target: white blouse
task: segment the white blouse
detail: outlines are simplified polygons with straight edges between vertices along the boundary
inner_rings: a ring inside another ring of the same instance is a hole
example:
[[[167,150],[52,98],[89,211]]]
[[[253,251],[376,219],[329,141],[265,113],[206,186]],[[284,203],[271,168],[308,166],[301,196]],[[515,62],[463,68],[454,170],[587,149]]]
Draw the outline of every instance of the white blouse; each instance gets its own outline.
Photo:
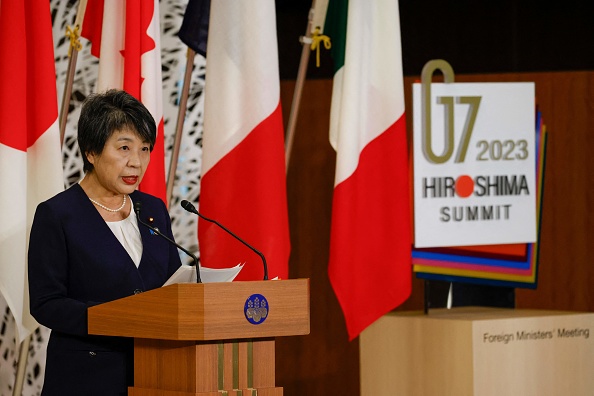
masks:
[[[111,222],[106,222],[106,223],[125,249],[137,267],[139,266],[143,250],[143,245],[137,221],[137,219],[133,210],[131,210],[129,216],[123,220]],[[131,205],[133,206],[132,200],[130,198]]]

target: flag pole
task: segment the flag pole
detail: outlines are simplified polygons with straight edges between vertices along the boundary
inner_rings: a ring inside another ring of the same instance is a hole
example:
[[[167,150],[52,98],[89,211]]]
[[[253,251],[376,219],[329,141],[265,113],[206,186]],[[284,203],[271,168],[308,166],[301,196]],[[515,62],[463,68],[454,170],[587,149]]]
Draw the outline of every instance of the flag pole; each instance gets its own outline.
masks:
[[[298,70],[295,87],[287,128],[285,143],[286,172],[288,172],[294,139],[296,125],[301,99],[304,84],[306,76],[309,59],[312,33],[312,27],[316,0],[312,0],[312,5],[309,12],[305,36],[300,37],[300,41],[302,44],[302,48],[301,57]]]
[[[13,389],[13,396],[21,396],[26,372],[26,367],[29,353],[28,353],[31,341],[32,333],[21,342],[19,352],[17,369]]]
[[[168,207],[170,207],[171,203],[173,188],[178,161],[184,122],[187,108],[187,101],[189,94],[189,90],[194,61],[196,53],[192,48],[188,47],[186,66],[182,90],[180,100],[175,134],[169,170],[167,177],[167,183],[166,194]]]
[[[62,103],[60,111],[59,121],[60,139],[60,145],[62,146],[64,140],[67,118],[70,101],[70,99],[72,92],[73,79],[76,67],[78,50],[72,50],[72,43],[70,49],[72,52],[69,58],[66,80],[62,99]]]
[[[74,27],[67,26],[66,31],[66,36],[70,38],[70,45],[68,54],[69,58],[67,72],[59,118],[60,144],[62,146],[64,139],[70,101],[72,90],[74,76],[76,69],[77,57],[78,53],[82,48],[79,38],[82,30],[82,20],[83,20],[87,4],[87,0],[80,0],[79,3],[76,17]]]

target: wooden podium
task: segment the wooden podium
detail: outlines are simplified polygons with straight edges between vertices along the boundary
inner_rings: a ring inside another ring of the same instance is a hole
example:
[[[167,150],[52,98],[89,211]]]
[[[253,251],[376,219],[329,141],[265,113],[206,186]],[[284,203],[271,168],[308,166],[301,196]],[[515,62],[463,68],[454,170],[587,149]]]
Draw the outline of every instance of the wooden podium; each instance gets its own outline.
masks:
[[[283,388],[275,386],[275,337],[310,334],[309,279],[192,284],[175,284],[93,307],[88,310],[89,334],[134,337],[134,386],[129,388],[129,396],[233,396],[237,395],[282,396]],[[255,314],[250,316],[247,307]]]

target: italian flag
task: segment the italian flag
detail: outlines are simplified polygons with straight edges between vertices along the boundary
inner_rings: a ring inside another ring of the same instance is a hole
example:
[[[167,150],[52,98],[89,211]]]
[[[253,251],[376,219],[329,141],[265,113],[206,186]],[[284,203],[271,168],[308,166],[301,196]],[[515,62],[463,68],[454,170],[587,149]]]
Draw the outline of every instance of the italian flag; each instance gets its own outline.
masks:
[[[202,171],[199,206],[201,214],[218,221],[263,254],[268,264],[269,278],[288,278],[288,262],[290,250],[286,188],[283,123],[280,101],[275,5],[273,0],[264,0],[256,2],[229,0],[217,0],[211,2],[206,62]],[[245,262],[243,269],[236,280],[263,280],[263,265],[259,256],[215,225],[199,219],[198,230],[201,265],[213,268],[231,267]]]
[[[158,197],[167,203],[165,177],[164,134],[160,34],[159,0],[88,0],[84,17],[81,35],[92,43],[91,53],[99,59],[99,73],[96,91],[101,92],[111,89],[123,89],[144,104],[153,116],[157,126],[157,139],[151,156],[151,160],[140,186],[140,190]]]
[[[408,162],[398,1],[394,0],[373,1],[365,0],[329,0],[324,31],[332,39],[332,51],[335,62],[330,129],[330,140],[337,153],[337,160],[331,226],[329,275],[331,283],[345,316],[349,339],[354,339],[370,324],[405,301],[411,293],[411,242]]]
[[[58,117],[58,109],[50,7],[48,0],[2,1],[0,6],[0,292],[7,302],[17,324],[17,342],[26,338],[38,325],[29,312],[27,272],[27,260],[28,238],[36,206],[61,191],[64,186]]]

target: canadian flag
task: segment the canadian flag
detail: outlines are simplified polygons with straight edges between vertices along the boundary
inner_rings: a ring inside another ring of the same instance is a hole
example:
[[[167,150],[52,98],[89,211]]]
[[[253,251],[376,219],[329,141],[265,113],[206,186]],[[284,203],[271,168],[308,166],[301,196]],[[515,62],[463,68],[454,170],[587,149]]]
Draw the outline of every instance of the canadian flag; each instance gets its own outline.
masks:
[[[152,114],[157,125],[157,140],[151,156],[151,161],[139,189],[156,196],[166,202],[163,109],[162,98],[161,51],[160,43],[159,0],[88,0],[85,13],[81,35],[92,42],[91,53],[100,59],[97,91],[101,92],[110,89],[122,89],[140,100]]]
[[[53,41],[49,1],[45,0],[5,1],[0,1],[0,248],[0,292],[5,299],[15,319],[19,340],[26,338],[38,325],[29,312],[29,306],[26,257],[28,245],[28,237],[36,205],[63,190],[64,185],[59,128]]]

